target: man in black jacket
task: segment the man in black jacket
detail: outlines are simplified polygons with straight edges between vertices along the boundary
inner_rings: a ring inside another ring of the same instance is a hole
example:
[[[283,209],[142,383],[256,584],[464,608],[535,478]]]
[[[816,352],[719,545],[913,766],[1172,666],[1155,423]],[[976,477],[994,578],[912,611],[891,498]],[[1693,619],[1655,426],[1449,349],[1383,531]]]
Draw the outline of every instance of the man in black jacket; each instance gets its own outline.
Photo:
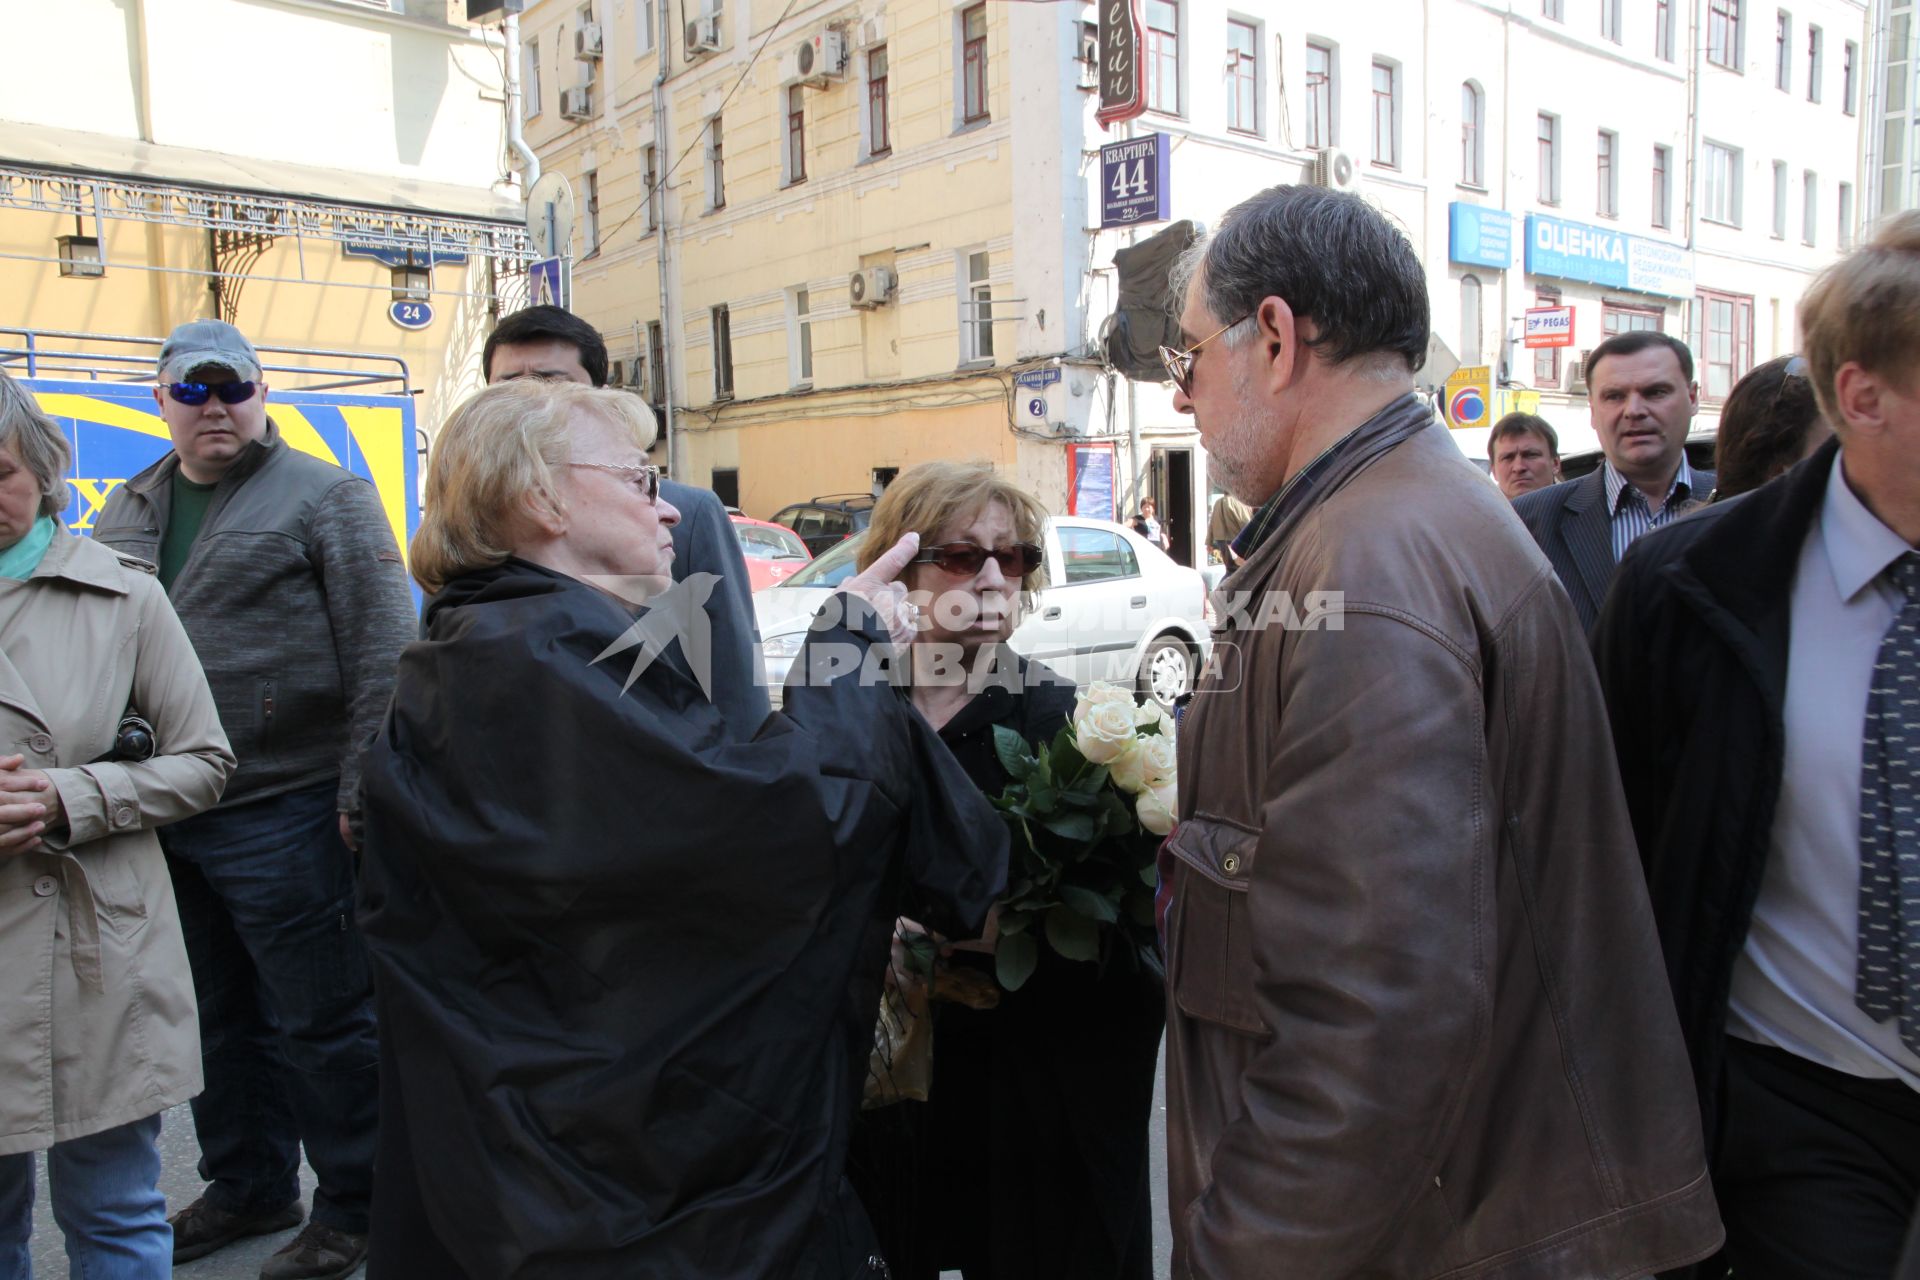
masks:
[[[1728,1245],[1712,1276],[1732,1270],[1742,1280],[1883,1280],[1893,1273],[1920,1187],[1920,827],[1909,799],[1920,780],[1920,710],[1911,685],[1920,675],[1920,386],[1920,213],[1907,213],[1814,284],[1800,308],[1814,390],[1839,437],[1778,481],[1637,542],[1621,563],[1594,637],[1619,763],[1647,873],[1672,988],[1691,1053]]]

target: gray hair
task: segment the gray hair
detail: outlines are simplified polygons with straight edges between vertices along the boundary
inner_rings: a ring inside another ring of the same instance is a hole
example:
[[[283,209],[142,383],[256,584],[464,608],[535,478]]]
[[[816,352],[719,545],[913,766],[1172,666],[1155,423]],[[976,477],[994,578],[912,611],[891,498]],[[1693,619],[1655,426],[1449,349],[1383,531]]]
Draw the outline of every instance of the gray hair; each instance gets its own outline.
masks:
[[[1196,278],[1203,277],[1207,309],[1223,323],[1234,322],[1221,339],[1236,347],[1251,330],[1243,324],[1268,296],[1282,297],[1298,317],[1313,319],[1317,331],[1308,345],[1331,365],[1372,357],[1398,357],[1384,363],[1410,371],[1424,364],[1429,338],[1429,309],[1424,270],[1405,235],[1359,196],[1307,186],[1279,185],[1257,194],[1228,212],[1216,233],[1183,252],[1170,274],[1176,305],[1181,305]]]
[[[71,455],[65,436],[53,419],[40,408],[30,393],[4,371],[0,369],[0,447],[10,448],[39,483],[42,495],[40,510],[43,515],[58,518],[70,502],[66,477]]]

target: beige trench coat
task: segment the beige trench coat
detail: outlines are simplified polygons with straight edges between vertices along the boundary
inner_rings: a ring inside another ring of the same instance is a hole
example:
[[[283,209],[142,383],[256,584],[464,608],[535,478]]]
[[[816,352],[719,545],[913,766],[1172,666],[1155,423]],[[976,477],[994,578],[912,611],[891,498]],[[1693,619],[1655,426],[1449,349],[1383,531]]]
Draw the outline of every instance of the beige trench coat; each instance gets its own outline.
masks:
[[[69,828],[33,853],[0,856],[0,1155],[36,1150],[149,1116],[198,1094],[202,1084],[196,1001],[170,879],[154,828],[214,806],[235,763],[199,662],[150,567],[62,530],[27,581],[0,580],[0,755],[24,754],[24,768],[46,770],[59,792]],[[153,724],[159,754],[139,764],[88,763],[107,753],[130,701]]]

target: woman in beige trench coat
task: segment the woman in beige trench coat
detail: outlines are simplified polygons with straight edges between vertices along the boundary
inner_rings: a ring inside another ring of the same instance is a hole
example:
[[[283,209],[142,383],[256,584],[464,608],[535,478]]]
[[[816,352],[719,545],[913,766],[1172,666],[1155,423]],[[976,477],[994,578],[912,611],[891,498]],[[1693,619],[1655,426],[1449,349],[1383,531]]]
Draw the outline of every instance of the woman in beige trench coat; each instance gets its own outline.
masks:
[[[0,1276],[28,1277],[35,1152],[46,1148],[53,1210],[75,1275],[147,1280],[169,1275],[173,1245],[157,1183],[159,1114],[202,1088],[196,1004],[171,884],[154,828],[214,806],[235,762],[197,658],[150,567],[67,532],[57,520],[66,502],[66,444],[58,429],[17,384],[0,372]],[[120,729],[131,708],[151,725],[152,755]]]

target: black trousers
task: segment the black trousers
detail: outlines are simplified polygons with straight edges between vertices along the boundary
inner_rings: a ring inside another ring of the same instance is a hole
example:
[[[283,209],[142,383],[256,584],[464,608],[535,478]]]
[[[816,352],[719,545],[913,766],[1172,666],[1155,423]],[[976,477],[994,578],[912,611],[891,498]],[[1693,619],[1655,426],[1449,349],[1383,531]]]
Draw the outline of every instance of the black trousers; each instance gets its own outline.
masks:
[[[1899,1081],[1862,1079],[1828,1069],[1788,1053],[1728,1037],[1718,1149],[1712,1176],[1728,1238],[1722,1255],[1699,1271],[1715,1280],[1730,1273],[1737,1280],[1893,1280],[1920,1194],[1920,1094]]]

